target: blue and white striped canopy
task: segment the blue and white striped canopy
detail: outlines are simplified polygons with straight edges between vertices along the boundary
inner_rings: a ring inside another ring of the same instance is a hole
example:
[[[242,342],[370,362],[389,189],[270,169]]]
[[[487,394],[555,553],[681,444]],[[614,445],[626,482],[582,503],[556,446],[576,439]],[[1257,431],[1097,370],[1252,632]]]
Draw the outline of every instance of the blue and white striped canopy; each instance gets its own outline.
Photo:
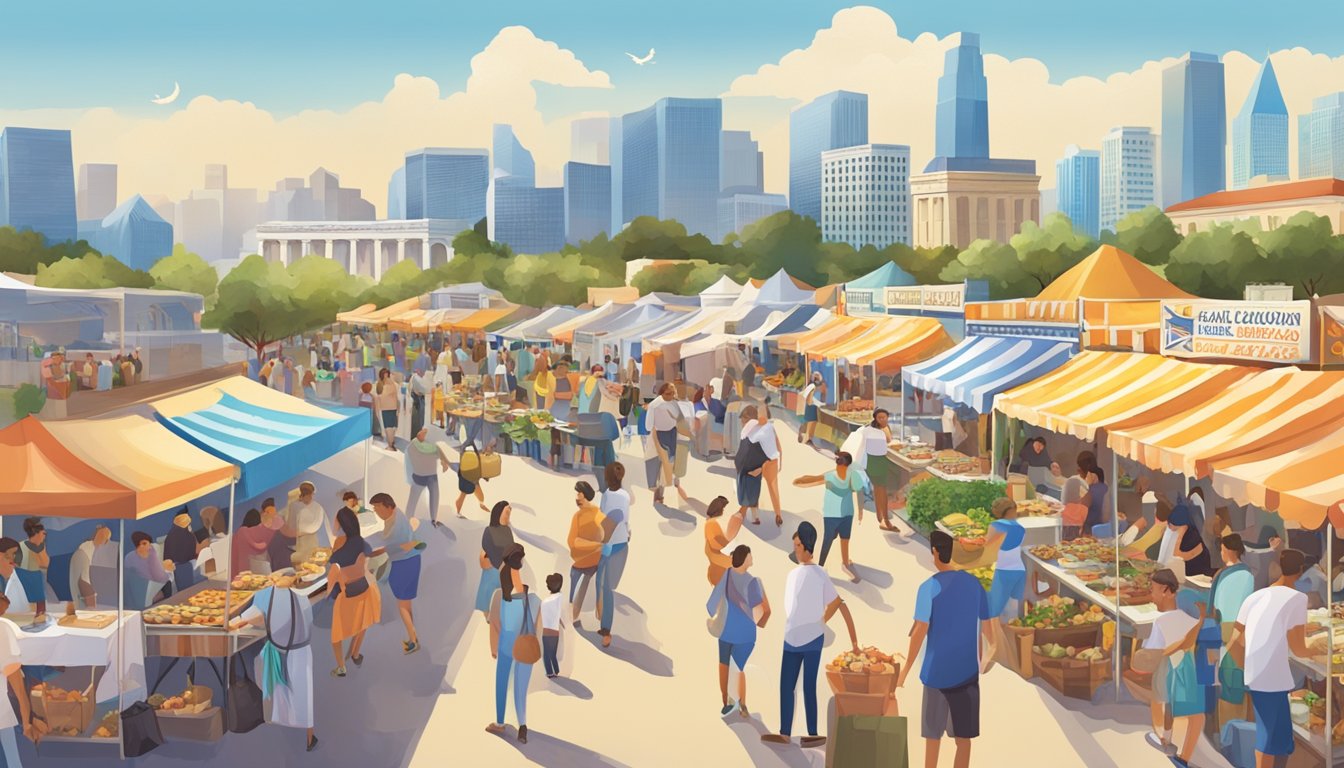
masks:
[[[989,412],[995,395],[1046,374],[1065,363],[1077,350],[1077,342],[1034,338],[975,336],[967,339],[937,357],[903,370],[903,378],[908,385],[934,394],[982,414]]]
[[[156,415],[168,429],[210,453],[240,467],[239,499],[254,498],[297,476],[322,461],[370,437],[370,416],[366,409],[316,408],[294,398],[295,410],[282,410],[249,403],[227,392],[220,392],[218,400],[206,407],[170,415],[160,412]],[[297,412],[301,405],[312,409],[307,412]]]

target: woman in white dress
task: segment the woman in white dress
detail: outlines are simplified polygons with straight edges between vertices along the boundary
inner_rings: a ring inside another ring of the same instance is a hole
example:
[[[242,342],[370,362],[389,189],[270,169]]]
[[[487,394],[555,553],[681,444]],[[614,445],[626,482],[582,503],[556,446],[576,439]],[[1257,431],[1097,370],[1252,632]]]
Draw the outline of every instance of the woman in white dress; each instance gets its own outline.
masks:
[[[270,722],[280,726],[306,729],[306,749],[311,752],[318,743],[314,730],[313,660],[310,641],[313,621],[309,599],[293,591],[294,577],[290,574],[277,579],[274,587],[268,587],[256,593],[249,608],[233,623],[232,628],[237,629],[249,624],[263,626],[266,631],[266,641],[257,660],[257,679],[271,705]]]

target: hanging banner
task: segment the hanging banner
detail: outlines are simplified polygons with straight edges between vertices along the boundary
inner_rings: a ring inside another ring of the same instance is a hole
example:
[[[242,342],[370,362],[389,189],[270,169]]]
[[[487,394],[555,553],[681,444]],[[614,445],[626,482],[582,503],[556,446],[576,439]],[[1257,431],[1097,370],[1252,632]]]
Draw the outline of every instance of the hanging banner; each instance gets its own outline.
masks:
[[[1320,308],[1321,313],[1322,341],[1322,364],[1330,366],[1344,365],[1344,307],[1334,306],[1325,306]]]
[[[1198,301],[1162,301],[1162,354],[1173,357],[1237,359],[1264,362],[1289,363],[1309,362],[1311,358],[1311,306],[1309,301],[1261,302],[1198,300]]]

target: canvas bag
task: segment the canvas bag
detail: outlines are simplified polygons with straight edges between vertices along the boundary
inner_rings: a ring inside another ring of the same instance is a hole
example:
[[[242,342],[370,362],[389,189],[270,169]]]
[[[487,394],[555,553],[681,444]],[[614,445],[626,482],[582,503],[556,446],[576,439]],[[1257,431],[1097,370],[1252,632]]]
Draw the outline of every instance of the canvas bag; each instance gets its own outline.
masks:
[[[521,632],[514,641],[512,656],[516,662],[527,664],[535,664],[541,657],[541,648],[540,641],[537,636],[531,614],[528,588],[525,584],[524,589],[523,610],[524,614]]]
[[[264,723],[264,709],[262,692],[248,674],[245,663],[232,664],[229,675],[230,679],[226,698],[225,725],[227,731],[235,733],[247,733]]]
[[[136,757],[146,754],[164,743],[164,739],[154,710],[144,702],[135,702],[120,713],[121,729],[124,753],[126,757]]]
[[[839,717],[834,737],[833,759],[827,762],[833,768],[909,768],[908,746],[908,720],[903,716],[862,716],[852,715]]]

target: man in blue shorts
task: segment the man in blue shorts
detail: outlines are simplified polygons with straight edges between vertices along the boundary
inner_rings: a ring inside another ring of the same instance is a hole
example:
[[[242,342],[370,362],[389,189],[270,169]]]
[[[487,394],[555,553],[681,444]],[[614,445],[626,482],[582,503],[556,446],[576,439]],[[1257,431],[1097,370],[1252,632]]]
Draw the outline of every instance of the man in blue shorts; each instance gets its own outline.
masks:
[[[992,622],[985,590],[973,575],[951,568],[953,537],[936,529],[929,538],[937,572],[920,586],[917,595],[914,622],[905,666],[901,671],[898,685],[902,687],[927,637],[928,647],[919,678],[924,685],[922,735],[926,742],[926,765],[937,765],[941,741],[945,734],[953,737],[956,745],[955,768],[966,768],[970,765],[971,739],[978,737],[980,729],[980,698],[979,683],[981,652],[979,638],[983,636],[986,647],[992,644]]]
[[[421,566],[421,551],[426,545],[414,535],[419,522],[397,509],[395,503],[389,494],[377,493],[369,500],[375,512],[384,523],[382,548],[388,556],[390,563],[388,582],[394,597],[398,602],[399,611],[408,635],[407,641],[403,642],[403,652],[408,655],[419,650],[418,636],[413,622],[412,601],[417,597]]]

